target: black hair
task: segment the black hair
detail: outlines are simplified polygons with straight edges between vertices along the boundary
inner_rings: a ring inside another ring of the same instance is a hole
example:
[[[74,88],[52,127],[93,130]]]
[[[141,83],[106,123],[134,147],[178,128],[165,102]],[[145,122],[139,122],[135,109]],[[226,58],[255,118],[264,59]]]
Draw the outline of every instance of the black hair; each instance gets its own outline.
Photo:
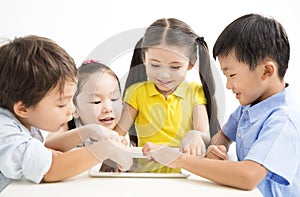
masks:
[[[77,97],[80,93],[81,92],[84,85],[87,81],[90,76],[95,73],[100,72],[107,73],[116,78],[120,92],[121,94],[121,88],[119,80],[117,76],[111,69],[111,68],[101,63],[96,60],[85,60],[78,69],[77,74],[78,72],[78,78],[77,89],[74,95],[73,100],[74,105],[77,106]],[[73,117],[68,123],[68,130],[70,130],[76,128],[77,123],[80,124],[81,124],[81,122],[80,118],[75,118]]]
[[[226,57],[231,52],[233,51],[238,61],[248,64],[250,70],[254,70],[259,63],[267,58],[269,58],[276,62],[278,67],[278,75],[280,79],[284,78],[288,65],[290,54],[290,47],[287,35],[282,25],[274,19],[255,14],[247,14],[236,19],[225,28],[218,38],[213,48],[213,56],[215,60],[217,56]]]
[[[66,82],[76,82],[77,74],[77,69],[73,58],[61,47],[52,40],[51,39],[34,35],[29,35],[27,36],[17,38],[0,47],[0,107],[4,108],[14,113],[13,105],[17,102],[22,101],[26,107],[36,106],[44,97],[47,93],[57,86],[59,86],[59,90],[62,95],[64,87]]]
[[[209,53],[207,45],[203,37],[199,37],[186,23],[174,18],[170,18],[166,19],[164,18],[156,21],[147,28],[143,38],[138,41],[135,47],[133,54],[129,72],[125,86],[124,93],[131,84],[143,81],[147,81],[146,69],[144,63],[143,65],[144,52],[150,47],[164,44],[174,46],[185,47],[184,51],[192,64],[195,64],[197,57],[197,52],[198,50],[199,64],[197,68],[203,88],[207,102],[207,110],[209,119],[210,135],[213,136],[221,128],[217,116],[217,105],[215,95],[215,87],[214,78],[212,73]],[[132,143],[137,145],[137,139],[136,132],[133,125],[129,131],[129,136]]]
[[[78,69],[78,78],[77,89],[73,98],[73,101],[76,106],[77,97],[79,93],[80,94],[81,91],[88,78],[91,75],[97,72],[104,72],[108,73],[112,76],[116,78],[118,82],[119,90],[121,90],[120,83],[118,78],[116,74],[107,66],[95,60],[88,60],[84,62],[83,62],[81,66]]]

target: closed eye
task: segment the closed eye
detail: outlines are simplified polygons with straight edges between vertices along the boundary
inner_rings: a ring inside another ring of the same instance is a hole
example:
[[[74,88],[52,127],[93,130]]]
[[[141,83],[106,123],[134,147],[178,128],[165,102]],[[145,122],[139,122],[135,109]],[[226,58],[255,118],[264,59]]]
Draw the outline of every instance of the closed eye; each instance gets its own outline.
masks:
[[[181,68],[181,66],[172,66],[171,68],[175,70],[177,70]]]
[[[93,104],[100,104],[102,102],[100,101],[96,101],[92,102],[89,103]]]
[[[151,66],[156,68],[159,67],[160,67],[160,65],[154,64],[150,64]]]
[[[114,98],[116,99],[112,99],[110,100],[114,102],[119,100],[121,98]]]

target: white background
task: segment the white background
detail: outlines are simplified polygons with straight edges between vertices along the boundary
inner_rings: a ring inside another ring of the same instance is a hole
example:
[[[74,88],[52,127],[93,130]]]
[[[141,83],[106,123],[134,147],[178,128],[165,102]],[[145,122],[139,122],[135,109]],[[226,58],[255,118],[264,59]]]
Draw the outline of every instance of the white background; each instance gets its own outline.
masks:
[[[126,1],[108,0],[104,1],[98,0],[70,1],[64,0],[0,0],[0,37],[7,37],[11,39],[22,36],[31,34],[48,37],[55,41],[67,51],[74,59],[77,66],[100,44],[111,37],[125,31],[137,28],[145,28],[159,18],[166,18],[173,17],[182,20],[191,26],[198,35],[203,36],[207,42],[211,53],[212,48],[216,39],[223,29],[231,22],[239,16],[250,13],[257,13],[273,17],[279,21],[285,28],[289,37],[291,48],[290,66],[287,72],[286,79],[295,89],[295,93],[299,95],[300,85],[300,80],[298,75],[300,58],[300,40],[299,21],[300,15],[296,0],[254,0],[248,1],[226,0],[211,0],[205,1],[197,0],[191,1],[187,0],[183,1],[151,0],[146,1],[140,0]],[[116,58],[111,64],[120,78],[128,71],[131,56],[130,51],[128,53]],[[229,114],[237,107],[238,103],[235,99],[233,94],[229,90],[225,90],[226,103],[222,103],[225,107],[226,111],[221,118],[226,120]],[[222,80],[224,80],[224,76],[220,73]]]

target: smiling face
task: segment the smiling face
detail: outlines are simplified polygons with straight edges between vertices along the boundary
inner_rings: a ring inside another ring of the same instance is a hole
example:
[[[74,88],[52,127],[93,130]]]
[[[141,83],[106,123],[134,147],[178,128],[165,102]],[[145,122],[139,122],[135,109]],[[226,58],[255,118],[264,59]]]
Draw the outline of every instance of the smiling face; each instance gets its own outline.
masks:
[[[263,76],[265,71],[264,68],[264,64],[259,64],[254,70],[250,70],[248,65],[237,60],[232,52],[228,56],[224,57],[219,57],[219,61],[223,72],[227,79],[226,86],[229,90],[230,88],[236,96],[242,106],[243,105],[254,104],[259,102],[270,96],[268,92],[266,87],[266,83]]]
[[[29,129],[31,125],[47,131],[54,132],[58,130],[62,127],[67,124],[67,123],[72,117],[72,99],[74,95],[76,88],[76,83],[66,83],[64,87],[63,94],[60,94],[59,88],[59,84],[53,89],[48,92],[44,97],[36,106],[28,107],[26,111],[26,117],[19,120]]]
[[[187,71],[191,69],[192,65],[190,64],[189,60],[178,48],[174,47],[173,48],[168,46],[168,49],[164,49],[167,47],[162,46],[160,47],[152,47],[147,49],[145,53],[144,64],[146,65],[146,69],[148,80],[153,81],[158,91],[165,96],[167,96],[174,92],[178,85],[184,81]]]
[[[83,125],[94,123],[100,124],[111,129],[113,129],[119,120],[122,108],[122,100],[120,91],[117,79],[109,73],[101,71],[96,73],[89,76],[82,88],[81,92],[78,94],[75,105],[76,105],[76,112],[73,117],[79,117]]]

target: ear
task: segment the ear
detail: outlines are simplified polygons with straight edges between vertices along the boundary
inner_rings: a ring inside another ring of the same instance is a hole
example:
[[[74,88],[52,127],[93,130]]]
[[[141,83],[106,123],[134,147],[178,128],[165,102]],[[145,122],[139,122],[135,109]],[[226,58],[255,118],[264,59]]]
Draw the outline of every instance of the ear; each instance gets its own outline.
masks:
[[[20,117],[23,118],[27,118],[28,114],[28,110],[27,108],[22,101],[18,101],[18,102],[14,104],[13,109],[15,114]]]
[[[140,55],[142,60],[143,64],[146,65],[145,62],[145,52],[143,51],[141,51]],[[139,49],[141,50],[143,49]]]
[[[77,107],[73,107],[75,108],[73,114],[74,119],[75,118],[79,118],[80,117]]]
[[[190,62],[188,66],[188,70],[191,70],[194,66],[194,64]]]
[[[276,68],[276,66],[273,61],[266,61],[263,65],[263,72],[262,79],[267,79],[271,77],[275,74]]]

